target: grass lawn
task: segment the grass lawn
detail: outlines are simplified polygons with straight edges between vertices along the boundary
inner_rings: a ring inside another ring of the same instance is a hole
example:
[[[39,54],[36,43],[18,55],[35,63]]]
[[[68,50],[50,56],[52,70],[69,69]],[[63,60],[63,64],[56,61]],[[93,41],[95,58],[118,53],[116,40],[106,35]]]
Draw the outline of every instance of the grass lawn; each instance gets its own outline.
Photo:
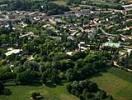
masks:
[[[93,77],[91,80],[97,83],[101,89],[105,90],[106,91],[111,95],[113,96],[115,100],[132,100],[132,73],[129,73],[119,69],[115,68],[112,68],[110,69],[106,72],[102,73],[102,75],[101,76]]]
[[[0,100],[30,100],[30,96],[33,91],[40,92],[41,94],[42,95],[48,99],[45,100],[79,100],[74,96],[69,94],[66,89],[65,86],[59,86],[54,88],[50,88],[45,86],[9,86],[8,89],[9,87],[12,92],[12,95],[8,96],[0,96]]]

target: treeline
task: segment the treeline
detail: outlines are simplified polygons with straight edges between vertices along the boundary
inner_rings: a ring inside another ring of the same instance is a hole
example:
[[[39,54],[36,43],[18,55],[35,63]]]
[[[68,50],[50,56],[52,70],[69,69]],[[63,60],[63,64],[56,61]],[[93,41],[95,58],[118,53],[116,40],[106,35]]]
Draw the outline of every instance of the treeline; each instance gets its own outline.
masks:
[[[65,11],[69,11],[70,10],[67,6],[61,5],[59,5],[55,3],[51,2],[51,0],[37,1],[23,0],[16,0],[14,1],[1,3],[1,4],[5,4],[3,3],[7,4],[6,8],[5,6],[1,7],[0,6],[1,10],[6,10],[10,11],[14,10],[23,11],[34,11],[38,10],[39,11],[44,12],[50,15],[55,14],[61,14],[65,12]]]
[[[66,2],[68,5],[77,4],[81,4],[82,0],[66,0]]]
[[[106,8],[106,9],[110,8],[114,9],[123,10],[124,9],[121,5],[121,4],[108,3],[87,3],[89,4],[93,6],[94,6],[102,8]]]
[[[4,89],[4,86],[2,82],[0,80],[0,94],[2,94]]]
[[[9,89],[5,88],[4,84],[1,80],[0,83],[0,95],[10,95],[11,93],[11,91]]]
[[[118,0],[113,1],[115,2],[110,1],[112,2],[108,1],[110,2],[106,1],[104,2],[100,1],[96,2],[92,0],[88,0],[84,1],[80,0],[66,0],[66,3],[69,5],[77,5],[81,4],[95,6],[101,8],[107,8],[105,9],[109,8],[118,9],[123,9],[123,8],[119,2]]]
[[[9,66],[0,67],[0,80],[5,81],[14,79],[17,84],[24,84],[41,83],[39,82],[46,84],[48,83],[57,84],[61,83],[63,80],[72,81],[79,80],[83,80],[96,74],[102,71],[106,68],[108,67],[108,65],[107,63],[111,57],[109,54],[105,53],[99,53],[99,52],[94,54],[92,53],[79,52],[71,56],[66,56],[64,53],[51,55],[49,56],[53,59],[48,58],[46,58],[50,60],[43,59],[39,59],[39,57],[36,58],[36,61],[26,61],[26,58],[17,58],[14,56],[6,58],[9,59],[14,59],[14,58],[19,60],[19,63],[17,60],[14,66],[15,67]],[[52,58],[53,57],[55,58]]]

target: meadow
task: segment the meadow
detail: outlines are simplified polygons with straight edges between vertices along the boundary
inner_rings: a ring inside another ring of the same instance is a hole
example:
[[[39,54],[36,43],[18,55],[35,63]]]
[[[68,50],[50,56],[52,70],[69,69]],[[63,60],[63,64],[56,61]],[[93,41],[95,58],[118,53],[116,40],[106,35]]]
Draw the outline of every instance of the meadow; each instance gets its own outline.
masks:
[[[127,72],[116,68],[112,68],[110,69],[106,72],[103,73],[99,76],[95,77],[94,76],[91,80],[97,83],[101,89],[105,90],[108,93],[113,96],[115,100],[132,100],[132,73]]]
[[[50,88],[52,87],[42,86],[8,86],[8,87],[12,92],[13,93],[9,96],[0,96],[0,100],[30,100],[31,93],[34,92],[40,92],[42,96],[45,96],[43,97],[47,99],[45,100],[78,100],[76,97],[68,93],[65,87],[65,84],[64,86],[60,86],[54,87]]]

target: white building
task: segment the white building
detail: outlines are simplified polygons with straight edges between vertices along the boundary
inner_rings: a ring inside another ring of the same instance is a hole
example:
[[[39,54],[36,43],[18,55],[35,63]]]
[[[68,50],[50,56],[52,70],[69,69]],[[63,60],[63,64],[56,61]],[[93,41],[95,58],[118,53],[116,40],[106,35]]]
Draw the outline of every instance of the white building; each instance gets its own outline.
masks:
[[[17,49],[9,48],[7,52],[4,54],[7,56],[9,56],[13,54],[18,54],[23,50],[21,49]]]

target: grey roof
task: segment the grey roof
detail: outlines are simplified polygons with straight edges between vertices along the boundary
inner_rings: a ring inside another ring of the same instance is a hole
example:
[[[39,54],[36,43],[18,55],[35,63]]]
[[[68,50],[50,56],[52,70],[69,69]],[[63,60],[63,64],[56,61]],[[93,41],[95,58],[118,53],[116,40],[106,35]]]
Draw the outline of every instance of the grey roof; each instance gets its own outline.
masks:
[[[130,5],[123,5],[122,7],[126,10],[132,10],[132,4],[128,4]]]
[[[119,48],[120,47],[120,43],[114,43],[110,41],[109,42],[103,43],[103,46],[107,47],[105,46],[110,47]]]

